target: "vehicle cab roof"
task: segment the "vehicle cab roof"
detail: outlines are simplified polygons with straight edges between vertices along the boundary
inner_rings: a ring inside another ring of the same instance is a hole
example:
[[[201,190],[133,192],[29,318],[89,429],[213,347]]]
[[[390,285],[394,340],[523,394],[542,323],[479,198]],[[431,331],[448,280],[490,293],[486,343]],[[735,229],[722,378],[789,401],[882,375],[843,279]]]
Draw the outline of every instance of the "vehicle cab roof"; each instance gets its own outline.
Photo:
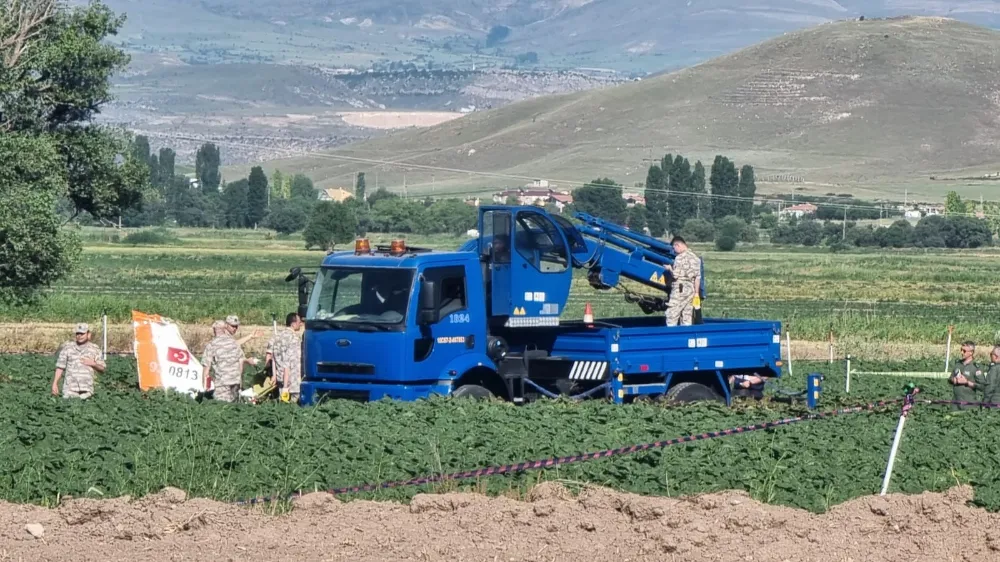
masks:
[[[407,252],[400,256],[395,256],[375,250],[369,254],[356,255],[354,251],[347,251],[335,252],[326,256],[321,267],[375,267],[398,268],[415,268],[421,265],[434,264],[449,264],[468,259],[477,255],[470,252],[440,251],[433,251]]]

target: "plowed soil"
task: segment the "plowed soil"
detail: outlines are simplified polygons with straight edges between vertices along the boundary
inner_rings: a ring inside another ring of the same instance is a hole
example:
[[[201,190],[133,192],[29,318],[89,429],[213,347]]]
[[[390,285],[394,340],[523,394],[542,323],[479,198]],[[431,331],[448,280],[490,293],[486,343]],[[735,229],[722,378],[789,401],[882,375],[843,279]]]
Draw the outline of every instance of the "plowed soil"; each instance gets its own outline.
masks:
[[[617,562],[644,560],[711,561],[981,561],[1000,560],[1000,516],[966,505],[973,495],[970,487],[957,487],[943,494],[857,498],[820,515],[758,503],[743,493],[730,492],[679,499],[642,497],[598,488],[585,490],[575,498],[559,485],[544,484],[534,489],[526,502],[464,493],[416,496],[409,505],[364,501],[343,502],[322,492],[297,498],[290,513],[274,516],[261,511],[203,499],[186,499],[183,492],[171,488],[141,499],[70,499],[53,509],[0,503],[0,561],[93,560],[163,561],[170,560],[338,560],[351,561],[402,560],[611,560]]]

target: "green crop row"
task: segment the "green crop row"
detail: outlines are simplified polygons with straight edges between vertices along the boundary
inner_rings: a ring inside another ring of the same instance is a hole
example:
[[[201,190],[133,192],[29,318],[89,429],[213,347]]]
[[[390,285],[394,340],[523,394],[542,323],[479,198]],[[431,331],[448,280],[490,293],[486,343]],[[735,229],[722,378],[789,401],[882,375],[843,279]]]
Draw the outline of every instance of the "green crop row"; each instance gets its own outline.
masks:
[[[333,401],[313,408],[285,404],[229,405],[155,392],[144,395],[135,389],[135,365],[131,359],[112,358],[95,397],[87,402],[65,400],[48,395],[54,358],[47,356],[1,356],[0,361],[0,474],[0,500],[52,504],[62,495],[141,496],[172,485],[195,495],[225,500],[380,482],[625,446],[778,419],[806,412],[801,405],[776,402],[742,403],[732,408],[709,404],[669,408],[653,404],[614,405],[598,400],[576,403],[546,400],[525,406],[440,399],[410,403],[383,401],[367,404]],[[541,478],[588,482],[644,494],[677,496],[728,489],[745,489],[760,500],[821,511],[846,500],[878,491],[898,414],[896,405],[877,412],[847,415],[548,469],[541,472],[492,477],[460,484],[495,493],[526,489]],[[1000,423],[998,411],[951,412],[948,408],[919,405],[911,414],[897,463],[891,491],[915,493],[969,483],[976,489],[976,502],[993,510],[1000,509],[1000,447],[991,428]],[[826,372],[822,410],[900,395],[905,380],[888,377],[855,377],[850,395],[845,394],[839,365],[796,364],[796,376],[781,380],[776,390],[800,391],[809,370]],[[426,486],[359,494],[350,497],[404,500],[418,492],[439,489]],[[944,381],[920,380],[925,396],[948,398],[951,392]],[[881,367],[919,369],[931,366],[912,364]]]

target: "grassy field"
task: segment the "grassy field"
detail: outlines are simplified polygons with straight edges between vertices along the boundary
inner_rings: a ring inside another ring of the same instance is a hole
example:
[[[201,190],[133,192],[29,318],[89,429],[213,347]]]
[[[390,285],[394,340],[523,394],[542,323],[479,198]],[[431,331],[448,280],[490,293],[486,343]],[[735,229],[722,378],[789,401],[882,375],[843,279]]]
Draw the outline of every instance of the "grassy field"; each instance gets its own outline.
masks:
[[[703,310],[708,316],[781,320],[797,341],[825,342],[832,330],[838,345],[838,354],[872,352],[884,344],[933,344],[933,353],[939,353],[949,325],[955,326],[955,340],[970,338],[984,345],[1000,339],[995,319],[999,311],[994,289],[1000,282],[1000,270],[996,266],[1000,252],[993,250],[959,251],[904,250],[881,252],[831,253],[822,249],[789,249],[760,245],[725,254],[708,247],[695,247],[705,259],[708,294]],[[317,266],[325,255],[319,251],[305,251],[299,237],[280,237],[266,231],[224,231],[177,229],[178,242],[170,246],[128,246],[114,242],[116,236],[107,230],[89,229],[83,233],[87,245],[75,274],[50,290],[39,304],[29,307],[0,307],[0,323],[46,323],[97,322],[105,310],[112,324],[128,323],[132,309],[163,314],[183,323],[203,324],[232,313],[239,315],[245,324],[270,325],[273,314],[279,318],[296,307],[294,287],[283,280],[291,266]],[[597,317],[642,314],[638,307],[625,302],[620,291],[595,292],[579,272],[565,314],[578,319],[589,301]],[[456,249],[466,238],[441,235],[410,238],[412,244],[442,249]],[[388,242],[392,235],[372,235],[373,242]],[[654,290],[631,282],[630,288],[648,293]]]
[[[53,364],[51,356],[0,356],[0,444],[5,452],[0,458],[0,499],[54,505],[61,496],[88,497],[141,496],[171,485],[196,496],[230,500],[388,481],[626,446],[805,414],[803,406],[770,401],[727,407],[707,404],[676,408],[641,404],[614,406],[598,399],[581,403],[545,400],[525,406],[495,403],[465,403],[442,399],[412,403],[382,401],[363,405],[340,400],[305,409],[281,403],[235,406],[154,392],[144,395],[135,389],[135,363],[129,358],[111,358],[108,373],[100,378],[95,398],[83,403],[48,396]],[[488,493],[521,495],[543,479],[579,484],[592,483],[644,494],[675,496],[741,488],[763,501],[822,511],[851,498],[877,493],[898,413],[898,404],[876,412],[860,413],[526,473],[352,495],[345,498],[406,499],[419,492],[470,488]],[[974,486],[977,504],[1000,510],[999,450],[991,432],[968,429],[995,426],[1000,420],[998,411],[951,412],[947,407],[918,405],[911,416],[894,472],[892,492],[940,491],[960,483]],[[813,370],[827,374],[821,411],[900,396],[903,379],[873,378],[853,380],[851,395],[844,395],[842,374],[824,365],[803,364],[802,373]],[[926,397],[949,399],[951,392],[944,381],[920,381]],[[802,389],[804,373],[781,380],[783,388]]]

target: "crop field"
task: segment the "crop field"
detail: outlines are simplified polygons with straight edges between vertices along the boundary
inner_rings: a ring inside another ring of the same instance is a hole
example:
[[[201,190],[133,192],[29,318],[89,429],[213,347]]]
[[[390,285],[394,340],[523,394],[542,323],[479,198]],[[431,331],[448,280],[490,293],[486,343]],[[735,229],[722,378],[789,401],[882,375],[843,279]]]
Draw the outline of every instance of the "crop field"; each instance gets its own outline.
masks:
[[[239,407],[156,392],[144,395],[135,388],[135,364],[130,358],[111,358],[108,372],[98,382],[98,394],[87,403],[48,396],[53,361],[51,356],[0,356],[0,390],[6,406],[0,411],[0,499],[54,505],[61,496],[88,497],[141,496],[172,485],[193,495],[228,500],[395,480],[624,446],[783,418],[804,412],[804,406],[772,402],[670,407],[655,404],[611,405],[599,400],[578,403],[546,400],[525,406],[440,399],[416,403],[381,402],[366,404],[338,401],[307,408],[277,403]],[[359,494],[351,497],[404,500],[419,492],[464,489],[519,496],[541,480],[597,484],[644,494],[674,496],[741,488],[759,500],[821,511],[849,499],[878,492],[898,413],[898,404],[879,411],[838,417],[516,475]],[[947,407],[917,405],[906,430],[891,490],[912,493],[971,483],[978,505],[1000,510],[1000,446],[987,428],[1000,424],[1000,411],[951,412]],[[845,396],[840,371],[821,364],[801,364],[800,374],[812,369],[827,374],[820,410],[900,396],[903,381],[890,378],[858,378],[852,382],[852,393]],[[951,398],[945,381],[920,381],[926,397]],[[781,380],[785,388],[803,388],[804,374]]]
[[[955,326],[955,338],[990,343],[1000,338],[995,288],[1000,282],[999,254],[991,250],[932,252],[914,250],[858,253],[831,253],[823,249],[786,249],[762,245],[724,254],[706,246],[695,250],[705,258],[708,295],[703,307],[707,316],[781,320],[796,341],[825,342],[832,331],[841,355],[883,344],[934,344],[933,353],[939,353],[949,325]],[[294,287],[283,280],[291,266],[318,266],[324,253],[304,250],[300,239],[275,236],[267,232],[178,229],[176,243],[168,246],[129,246],[118,243],[105,231],[91,230],[84,233],[87,245],[76,273],[49,291],[39,304],[28,307],[0,307],[0,323],[46,323],[97,322],[105,310],[112,324],[128,323],[132,308],[163,314],[183,323],[202,323],[235,313],[247,324],[269,325],[273,314],[280,318],[296,306]],[[585,303],[591,303],[598,318],[641,313],[636,306],[626,303],[620,291],[595,292],[579,272],[565,315],[581,317]],[[411,237],[411,244],[444,249],[455,249],[465,240],[461,236]],[[648,293],[654,290],[632,282],[631,289]],[[392,235],[372,235],[373,241],[387,242]]]

